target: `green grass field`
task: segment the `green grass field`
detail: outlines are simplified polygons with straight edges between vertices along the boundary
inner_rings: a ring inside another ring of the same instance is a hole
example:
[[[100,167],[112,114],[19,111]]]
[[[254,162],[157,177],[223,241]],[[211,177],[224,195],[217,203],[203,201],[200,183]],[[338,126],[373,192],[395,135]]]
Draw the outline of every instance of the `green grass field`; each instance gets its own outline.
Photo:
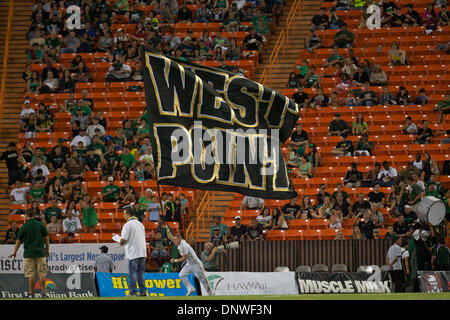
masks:
[[[129,297],[105,298],[101,297],[91,298],[72,298],[54,299],[57,300],[183,300],[187,301],[218,300],[450,300],[450,292],[446,292],[444,293],[404,293],[382,294],[319,294],[287,295],[283,295],[237,296],[207,296],[175,297],[171,296],[163,297]],[[38,301],[42,299],[34,299]]]

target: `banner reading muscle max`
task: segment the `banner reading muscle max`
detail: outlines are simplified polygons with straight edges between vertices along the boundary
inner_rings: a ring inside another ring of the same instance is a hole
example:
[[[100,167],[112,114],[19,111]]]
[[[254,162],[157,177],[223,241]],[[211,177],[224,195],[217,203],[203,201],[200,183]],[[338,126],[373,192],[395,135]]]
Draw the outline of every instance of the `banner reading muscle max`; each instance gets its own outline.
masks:
[[[279,93],[258,83],[220,69],[209,68],[169,58],[142,47],[141,55],[144,67],[144,79],[151,141],[157,177],[160,184],[173,185],[208,190],[219,190],[235,192],[256,197],[286,199],[295,196],[280,147],[291,134],[298,117],[298,105]]]
[[[339,272],[326,273],[316,272],[303,272],[297,273],[297,278],[300,294],[314,294],[337,293],[391,293],[392,283],[388,273],[384,271],[379,273],[379,271],[372,274],[365,273],[345,272],[347,273]]]

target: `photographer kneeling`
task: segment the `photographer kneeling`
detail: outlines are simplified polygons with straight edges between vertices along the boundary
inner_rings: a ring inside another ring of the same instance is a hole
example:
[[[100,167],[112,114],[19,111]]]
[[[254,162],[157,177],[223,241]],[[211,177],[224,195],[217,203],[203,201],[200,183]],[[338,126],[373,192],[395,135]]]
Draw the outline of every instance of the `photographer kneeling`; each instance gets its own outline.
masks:
[[[216,265],[216,260],[219,254],[223,252],[223,251],[224,250],[220,251],[210,242],[205,243],[205,248],[203,251],[201,255],[201,260],[206,271],[220,271],[220,267]]]

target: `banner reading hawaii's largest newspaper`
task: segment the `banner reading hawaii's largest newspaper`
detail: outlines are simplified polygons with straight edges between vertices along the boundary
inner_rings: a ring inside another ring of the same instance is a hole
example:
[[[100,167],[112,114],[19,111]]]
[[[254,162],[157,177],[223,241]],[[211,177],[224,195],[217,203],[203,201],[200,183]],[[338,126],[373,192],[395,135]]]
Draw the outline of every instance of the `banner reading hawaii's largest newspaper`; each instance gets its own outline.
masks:
[[[141,55],[144,68],[144,79],[151,141],[158,181],[162,184],[209,190],[219,190],[237,192],[247,195],[265,198],[290,199],[295,195],[280,147],[291,134],[298,117],[298,105],[279,93],[258,83],[220,69],[210,68],[178,60],[172,59],[142,47]]]
[[[89,273],[94,272],[95,258],[101,253],[99,247],[105,245],[109,249],[108,254],[114,262],[114,272],[128,272],[127,262],[125,258],[124,248],[117,243],[106,243],[96,244],[50,244],[50,254],[48,258],[48,269],[49,273],[65,273],[69,270],[76,269],[83,273]],[[23,246],[20,247],[14,259],[8,257],[14,250],[14,245],[0,245],[0,273],[23,273]]]
[[[295,280],[295,272],[206,272],[206,276],[212,290],[213,295],[253,295],[298,294],[298,289]],[[202,292],[202,295],[207,295],[206,291],[202,284],[200,284]]]

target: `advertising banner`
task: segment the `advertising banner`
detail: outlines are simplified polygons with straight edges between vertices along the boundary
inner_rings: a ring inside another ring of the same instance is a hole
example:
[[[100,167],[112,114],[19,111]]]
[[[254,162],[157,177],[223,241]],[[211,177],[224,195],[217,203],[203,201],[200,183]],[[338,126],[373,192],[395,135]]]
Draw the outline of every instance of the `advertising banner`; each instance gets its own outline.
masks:
[[[50,254],[48,258],[48,269],[49,273],[65,273],[69,270],[77,270],[82,273],[93,273],[96,258],[101,253],[99,248],[104,245],[108,247],[108,254],[111,258],[114,264],[114,272],[128,272],[127,262],[125,258],[124,248],[117,243],[104,243],[100,244],[96,243],[93,244],[87,243],[85,244],[50,244]],[[14,250],[14,245],[0,245],[0,273],[23,273],[23,244],[19,249],[14,259],[8,257]]]
[[[392,282],[388,272],[384,272],[377,271],[372,274],[359,272],[359,273],[350,272],[346,273],[342,272],[329,273],[319,272],[303,272],[297,273],[297,277],[300,294],[314,294],[345,293],[392,293]]]
[[[295,281],[295,272],[206,272],[207,278],[213,293],[213,295],[258,295],[291,294],[298,294],[298,290]],[[205,289],[202,284],[202,295],[207,295]]]
[[[179,273],[145,273],[145,284],[148,296],[185,296],[188,291],[179,277]],[[98,272],[96,275],[99,292],[99,296],[104,297],[122,297],[129,294],[128,278],[128,274],[120,273],[104,273]],[[191,274],[187,277],[196,290],[197,289],[194,280],[194,275]],[[198,295],[197,291],[190,295]]]
[[[93,274],[74,273],[70,274],[59,273],[57,274],[51,274],[47,275],[45,285],[47,295],[51,298],[66,298],[89,297],[97,297],[93,275]],[[28,279],[22,274],[0,274],[0,299],[25,298],[28,296]],[[35,288],[35,297],[40,298],[41,296],[41,287],[40,282],[36,279]]]
[[[450,272],[446,271],[418,271],[417,273],[419,278],[420,288],[422,292],[432,293],[443,292],[448,292],[448,284],[450,280]]]

